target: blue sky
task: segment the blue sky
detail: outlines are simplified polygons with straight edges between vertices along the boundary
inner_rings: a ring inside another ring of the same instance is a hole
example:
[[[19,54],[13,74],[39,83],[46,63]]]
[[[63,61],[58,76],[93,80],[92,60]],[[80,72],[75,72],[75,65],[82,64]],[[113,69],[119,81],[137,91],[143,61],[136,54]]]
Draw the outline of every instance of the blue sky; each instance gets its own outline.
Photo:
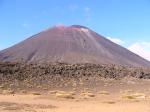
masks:
[[[86,26],[92,29],[100,34],[105,36],[115,42],[120,44],[134,52],[146,58],[146,59],[150,59],[150,0],[0,0],[0,48],[1,50],[17,43],[27,38],[32,35],[37,33],[47,28],[60,24],[68,25],[77,24]]]

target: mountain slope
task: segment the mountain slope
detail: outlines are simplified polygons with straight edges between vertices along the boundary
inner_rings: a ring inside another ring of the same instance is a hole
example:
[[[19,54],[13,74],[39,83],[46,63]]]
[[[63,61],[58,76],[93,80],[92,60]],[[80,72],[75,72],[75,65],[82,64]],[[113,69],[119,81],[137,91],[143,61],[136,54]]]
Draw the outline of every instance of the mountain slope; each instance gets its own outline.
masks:
[[[4,50],[0,52],[0,60],[5,61],[14,61],[23,59],[24,61],[29,62],[36,62],[40,63],[51,62],[55,62],[76,63],[88,63],[109,64],[114,64],[132,66],[150,66],[150,62],[144,59],[124,48],[114,43],[86,27],[77,25],[72,25],[74,26],[56,26],[37,34],[14,46]]]

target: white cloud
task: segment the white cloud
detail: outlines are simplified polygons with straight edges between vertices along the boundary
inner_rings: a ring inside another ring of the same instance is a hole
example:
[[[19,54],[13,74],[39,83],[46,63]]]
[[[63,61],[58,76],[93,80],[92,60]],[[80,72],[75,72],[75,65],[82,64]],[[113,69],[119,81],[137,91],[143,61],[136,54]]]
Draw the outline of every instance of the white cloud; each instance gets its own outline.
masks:
[[[125,43],[125,42],[118,38],[107,37],[108,39],[117,44],[122,45]]]
[[[133,52],[146,59],[150,61],[150,42],[138,42],[134,43],[128,47],[129,50]]]
[[[137,54],[142,57],[150,61],[150,42],[134,42],[136,43],[132,43],[129,47],[128,45],[127,49],[136,54]],[[125,44],[126,43],[122,40],[117,38],[107,37],[107,38],[113,42],[118,44],[121,45]]]

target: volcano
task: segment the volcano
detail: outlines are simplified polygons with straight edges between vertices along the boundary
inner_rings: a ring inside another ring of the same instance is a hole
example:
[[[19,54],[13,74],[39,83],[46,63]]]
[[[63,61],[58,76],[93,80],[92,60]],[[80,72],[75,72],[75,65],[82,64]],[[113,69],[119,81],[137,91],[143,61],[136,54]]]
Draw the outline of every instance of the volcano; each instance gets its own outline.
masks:
[[[0,52],[0,60],[3,61],[14,61],[23,60],[28,63],[36,62],[37,63],[42,63],[57,62],[73,64],[78,63],[84,63],[105,64],[113,64],[131,66],[143,66],[147,67],[150,66],[150,62],[133,53],[126,49],[114,43],[109,40],[86,27],[78,25],[73,25],[71,26],[57,26],[50,28],[35,35],[34,35],[27,39],[15,45]]]

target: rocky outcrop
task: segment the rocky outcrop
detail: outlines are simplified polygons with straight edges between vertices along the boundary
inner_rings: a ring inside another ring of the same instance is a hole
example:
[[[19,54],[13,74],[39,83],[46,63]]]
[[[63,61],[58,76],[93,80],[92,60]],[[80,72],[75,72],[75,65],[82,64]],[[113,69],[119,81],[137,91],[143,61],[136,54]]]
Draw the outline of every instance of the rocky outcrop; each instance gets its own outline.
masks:
[[[7,62],[1,62],[0,65],[0,83],[11,81],[9,82],[17,80],[20,81],[25,81],[38,82],[36,83],[42,82],[47,83],[45,82],[52,81],[53,83],[54,79],[56,82],[57,80],[61,81],[61,79],[74,79],[79,80],[80,78],[84,78],[88,80],[90,78],[99,78],[97,79],[105,78],[120,79],[126,77],[130,77],[146,79],[150,79],[150,69],[146,68],[137,68],[120,66],[112,65],[107,65],[87,64],[74,64],[54,63],[41,65],[37,64],[31,64]]]

